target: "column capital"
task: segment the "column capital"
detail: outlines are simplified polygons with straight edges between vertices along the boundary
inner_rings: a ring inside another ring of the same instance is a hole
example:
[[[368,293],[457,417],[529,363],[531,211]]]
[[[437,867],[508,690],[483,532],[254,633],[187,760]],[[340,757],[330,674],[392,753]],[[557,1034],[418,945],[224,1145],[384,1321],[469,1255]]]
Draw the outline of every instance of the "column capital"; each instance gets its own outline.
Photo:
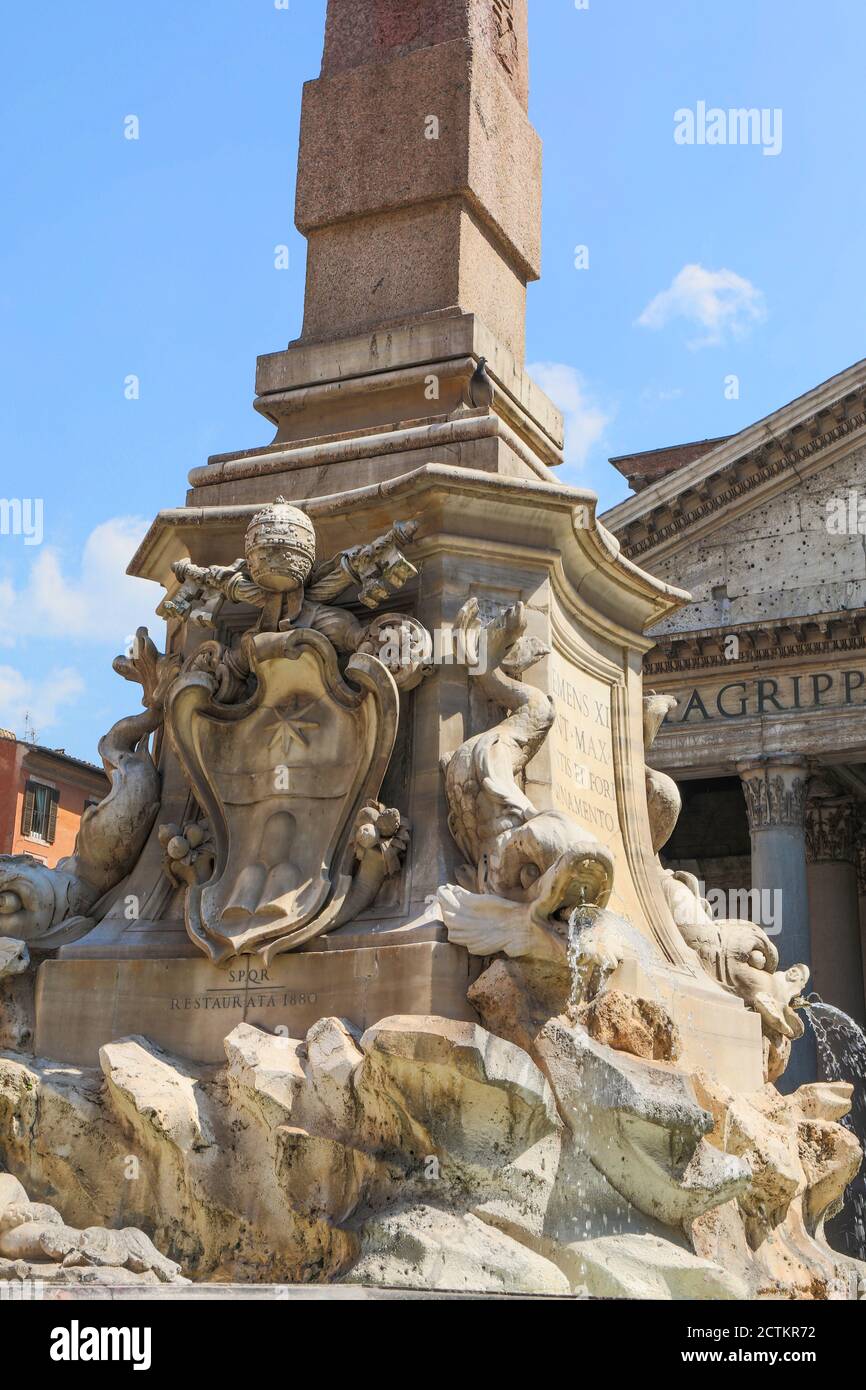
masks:
[[[739,764],[737,769],[742,783],[750,829],[754,831],[775,827],[803,827],[809,777],[809,771],[805,761],[765,758],[748,763]]]
[[[856,862],[856,837],[855,800],[853,796],[843,793],[815,795],[815,790],[811,790],[805,813],[806,849],[808,862]],[[819,789],[824,793],[827,789],[819,783]]]

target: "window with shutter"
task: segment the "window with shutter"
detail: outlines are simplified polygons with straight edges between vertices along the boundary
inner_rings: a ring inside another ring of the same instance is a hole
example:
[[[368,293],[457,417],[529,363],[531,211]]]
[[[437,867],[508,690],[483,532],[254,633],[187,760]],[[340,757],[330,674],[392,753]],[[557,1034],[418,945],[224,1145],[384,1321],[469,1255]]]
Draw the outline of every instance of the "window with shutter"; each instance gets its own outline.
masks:
[[[28,782],[25,787],[21,831],[22,836],[28,836],[32,833],[35,799],[35,785]]]
[[[25,789],[24,812],[22,818],[22,834],[27,837],[37,839],[49,844],[53,843],[56,833],[57,808],[59,799],[59,791],[55,788],[39,782],[27,782]]]
[[[59,800],[59,793],[57,789],[51,789],[48,813],[48,820],[46,833],[45,837],[49,843],[53,843],[55,838],[56,832],[57,809]]]

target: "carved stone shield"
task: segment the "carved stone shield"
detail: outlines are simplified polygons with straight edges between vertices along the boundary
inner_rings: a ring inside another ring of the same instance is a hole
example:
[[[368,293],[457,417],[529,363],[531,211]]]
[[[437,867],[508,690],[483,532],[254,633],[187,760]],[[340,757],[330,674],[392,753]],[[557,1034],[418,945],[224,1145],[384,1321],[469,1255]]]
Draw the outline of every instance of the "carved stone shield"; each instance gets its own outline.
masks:
[[[254,696],[240,705],[220,704],[213,699],[214,679],[204,672],[187,672],[175,683],[167,704],[167,728],[175,750],[211,826],[216,848],[214,872],[208,882],[188,888],[185,915],[188,935],[217,963],[241,953],[260,953],[268,960],[326,931],[337,916],[351,884],[354,861],[352,830],[357,812],[378,792],[394,746],[400,700],[393,678],[379,659],[362,653],[351,656],[343,678],[329,639],[308,628],[261,634],[249,639],[248,652],[258,683]]]

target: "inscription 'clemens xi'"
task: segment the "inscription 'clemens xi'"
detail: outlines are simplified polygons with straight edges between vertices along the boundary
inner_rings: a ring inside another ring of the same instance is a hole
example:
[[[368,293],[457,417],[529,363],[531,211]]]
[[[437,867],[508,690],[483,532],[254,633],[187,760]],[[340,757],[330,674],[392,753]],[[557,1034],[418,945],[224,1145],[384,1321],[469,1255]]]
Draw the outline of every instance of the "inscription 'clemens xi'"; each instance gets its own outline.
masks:
[[[589,691],[583,690],[554,669],[551,688],[557,711],[553,751],[554,799],[558,805],[591,827],[612,832],[616,831],[616,793],[613,770],[609,703]]]

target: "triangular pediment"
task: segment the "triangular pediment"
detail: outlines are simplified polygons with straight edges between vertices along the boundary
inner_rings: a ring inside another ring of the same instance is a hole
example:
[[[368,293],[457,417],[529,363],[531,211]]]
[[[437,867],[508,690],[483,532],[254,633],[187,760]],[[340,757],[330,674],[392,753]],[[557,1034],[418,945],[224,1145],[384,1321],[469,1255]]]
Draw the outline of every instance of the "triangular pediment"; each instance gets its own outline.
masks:
[[[823,473],[835,487],[847,468],[849,488],[859,482],[866,492],[866,465],[858,457],[866,441],[866,363],[864,359],[756,423],[706,449],[605,513],[600,520],[619,538],[626,556],[652,572],[669,571],[669,561],[712,533],[721,533],[732,521],[749,531],[760,528],[769,502],[788,493],[798,495],[808,480]],[[673,451],[653,451],[645,457],[661,453],[677,454]],[[799,505],[793,499],[780,507]]]

